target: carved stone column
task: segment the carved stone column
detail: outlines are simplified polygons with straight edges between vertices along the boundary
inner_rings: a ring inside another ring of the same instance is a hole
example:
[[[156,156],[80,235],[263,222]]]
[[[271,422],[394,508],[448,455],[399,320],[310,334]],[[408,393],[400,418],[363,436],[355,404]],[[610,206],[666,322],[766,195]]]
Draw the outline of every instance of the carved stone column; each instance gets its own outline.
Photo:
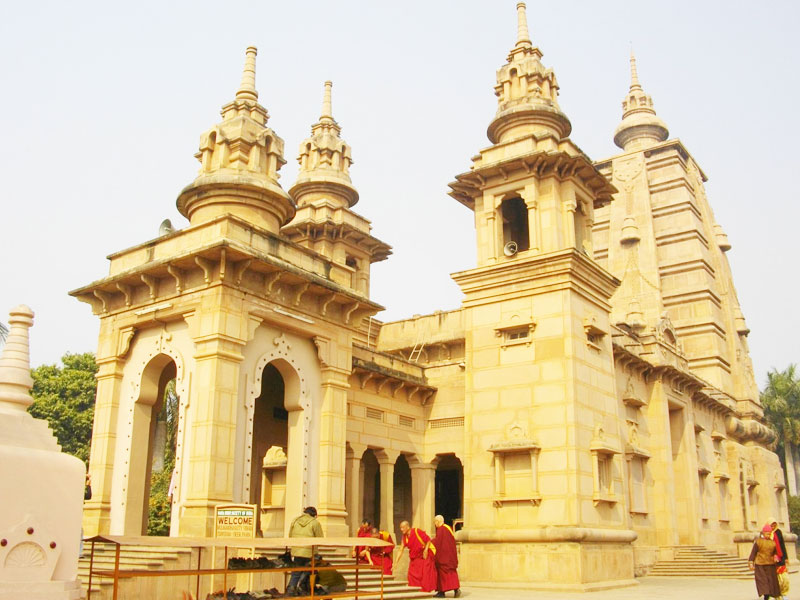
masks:
[[[396,460],[400,453],[384,450],[376,454],[379,465],[380,473],[380,529],[386,531],[393,532],[394,528],[394,468]]]
[[[92,481],[92,498],[85,502],[83,514],[83,527],[85,537],[110,532],[111,510],[111,495],[117,435],[116,434],[123,375],[124,360],[113,357],[98,358],[97,387],[89,470]]]
[[[361,459],[366,447],[359,444],[349,444],[353,450],[353,454],[346,457],[346,498],[345,503],[348,516],[348,535],[355,536],[361,521],[362,515],[363,479],[363,468]]]
[[[180,518],[180,535],[206,537],[213,536],[214,505],[233,501],[236,424],[236,407],[241,395],[239,389],[242,349],[247,340],[248,320],[241,314],[240,339],[232,336],[230,326],[225,333],[214,331],[219,320],[196,314],[187,316],[195,343],[193,383],[190,402],[193,407],[193,425],[190,432],[191,439],[186,449],[184,469],[190,469],[191,475],[187,480],[187,489],[183,495],[185,509]],[[235,312],[227,316],[232,320]]]
[[[410,517],[413,526],[428,531],[432,529],[435,510],[435,481],[436,465],[428,463],[410,464],[412,484],[412,499],[413,513]]]

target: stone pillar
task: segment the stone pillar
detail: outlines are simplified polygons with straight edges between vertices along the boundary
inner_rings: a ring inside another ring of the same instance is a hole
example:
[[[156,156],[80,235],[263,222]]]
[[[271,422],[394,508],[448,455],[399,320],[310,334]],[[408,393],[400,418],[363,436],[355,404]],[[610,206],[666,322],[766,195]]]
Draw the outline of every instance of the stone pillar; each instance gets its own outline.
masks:
[[[188,488],[183,495],[185,510],[180,519],[180,534],[184,536],[211,537],[214,529],[213,516],[216,503],[233,502],[236,423],[236,408],[239,397],[240,366],[243,357],[241,351],[245,340],[237,340],[231,336],[215,333],[198,332],[199,336],[194,336],[196,347],[191,404],[194,412],[193,424],[187,459],[184,468],[189,470],[190,475],[186,480]],[[288,519],[294,518],[291,514],[287,514]]]
[[[330,537],[345,537],[348,533],[348,527],[345,519],[347,515],[345,504],[345,470],[347,419],[347,399],[349,370],[322,366],[322,390],[323,394],[320,417],[321,421],[321,432],[319,454],[319,484],[318,517],[326,535]]]
[[[376,454],[379,465],[380,473],[380,529],[391,532],[393,531],[394,507],[394,468],[396,460],[399,456],[399,452],[384,451]]]
[[[661,379],[657,379],[654,383],[648,406],[642,408],[646,411],[647,424],[650,430],[650,447],[651,457],[648,462],[648,466],[652,473],[654,483],[652,491],[652,497],[647,499],[648,507],[652,512],[656,527],[657,545],[663,547],[670,547],[678,544],[675,499],[675,476],[673,468],[672,449],[670,433],[668,402]]]
[[[111,497],[117,435],[116,435],[123,375],[124,361],[113,357],[98,357],[97,386],[90,457],[89,471],[92,481],[92,498],[85,503],[83,514],[83,527],[85,536],[110,533],[111,509]]]
[[[410,464],[412,483],[412,498],[413,514],[409,517],[413,526],[431,532],[433,525],[433,519],[435,511],[435,481],[436,465],[428,463]]]
[[[363,489],[363,468],[361,459],[366,447],[358,444],[350,444],[353,451],[352,456],[347,456],[346,461],[346,498],[345,502],[348,515],[348,535],[355,536],[361,521]]]

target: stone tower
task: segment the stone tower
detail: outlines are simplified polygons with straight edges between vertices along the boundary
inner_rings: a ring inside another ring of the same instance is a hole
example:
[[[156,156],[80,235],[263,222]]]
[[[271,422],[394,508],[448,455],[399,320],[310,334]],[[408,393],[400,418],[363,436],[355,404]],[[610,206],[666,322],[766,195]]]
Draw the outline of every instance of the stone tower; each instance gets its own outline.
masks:
[[[85,532],[141,535],[147,528],[147,504],[157,428],[166,385],[173,378],[179,399],[171,534],[187,536],[212,536],[214,507],[224,502],[257,504],[261,534],[280,537],[304,505],[315,504],[327,535],[345,535],[344,470],[348,379],[352,369],[351,346],[362,319],[381,309],[366,297],[367,286],[345,254],[310,243],[294,243],[280,231],[296,215],[295,201],[278,184],[278,171],[283,163],[283,142],[267,125],[268,112],[259,102],[255,84],[256,48],[247,49],[242,83],[233,101],[222,107],[222,121],[201,136],[199,176],[178,195],[178,208],[189,220],[188,227],[111,255],[109,276],[70,293],[91,305],[101,322],[97,358],[99,374],[90,468],[95,492],[84,512]],[[351,248],[357,260],[387,256],[389,248],[370,239],[367,226],[346,212],[357,196],[344,179],[349,157],[342,144],[328,169],[307,169],[293,190],[305,215],[318,203],[348,214],[345,230],[356,230],[371,250],[363,250],[350,234],[335,241]],[[321,121],[317,152],[327,153],[334,125],[328,105]],[[316,231],[310,221],[305,231]]]
[[[738,301],[726,253],[732,247],[721,226],[717,223],[704,190],[705,174],[679,139],[668,140],[667,126],[656,114],[651,97],[644,92],[638,77],[635,58],[631,54],[631,86],[623,102],[623,118],[614,135],[614,141],[624,152],[597,164],[598,169],[620,190],[617,201],[599,210],[594,224],[595,258],[622,281],[613,299],[612,322],[625,324],[639,334],[648,334],[665,324],[692,372],[737,401],[737,411],[760,419],[762,413],[747,344],[748,329]]]
[[[352,270],[352,287],[365,296],[369,295],[370,264],[388,258],[392,248],[370,234],[370,222],[350,209],[358,202],[359,196],[350,179],[349,171],[352,160],[351,147],[340,137],[341,129],[332,116],[331,81],[325,83],[322,113],[318,122],[311,126],[312,136],[301,143],[299,153],[300,173],[290,193],[297,203],[297,213],[293,221],[282,230],[283,235],[344,267]]]
[[[478,252],[476,268],[453,275],[466,297],[463,302],[466,358],[464,449],[464,524],[461,534],[463,567],[479,581],[509,580],[509,570],[522,573],[534,568],[548,573],[560,568],[571,572],[574,589],[590,589],[599,581],[629,582],[633,579],[632,540],[622,490],[623,470],[611,341],[610,300],[619,282],[593,260],[592,231],[595,211],[609,203],[616,189],[596,170],[589,159],[570,139],[571,123],[558,106],[556,74],[541,63],[542,52],[530,42],[524,4],[519,3],[517,41],[497,75],[498,111],[487,132],[492,145],[480,151],[469,171],[457,176],[449,194],[474,212]],[[511,555],[516,557],[512,568],[506,560]]]

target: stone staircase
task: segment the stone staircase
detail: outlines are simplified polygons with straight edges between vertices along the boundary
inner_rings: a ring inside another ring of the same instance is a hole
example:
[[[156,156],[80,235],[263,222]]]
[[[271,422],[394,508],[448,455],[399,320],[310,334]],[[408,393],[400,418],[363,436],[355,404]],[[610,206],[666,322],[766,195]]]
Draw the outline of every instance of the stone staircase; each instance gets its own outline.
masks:
[[[129,569],[165,570],[194,568],[197,564],[192,560],[192,551],[187,548],[177,548],[142,546],[123,546],[120,555],[120,567]],[[119,599],[124,600],[129,598],[139,600],[183,600],[181,590],[195,590],[195,577],[189,576],[160,578],[138,578],[121,580]],[[431,597],[431,593],[426,593],[406,585],[405,578],[383,577],[383,597],[388,600],[416,600]],[[380,572],[361,570],[359,574],[359,598],[376,598],[380,596],[381,581]],[[113,570],[115,559],[115,546],[111,544],[95,544],[94,568]],[[353,566],[353,560],[345,548],[319,547],[320,554],[334,566]],[[92,576],[91,600],[111,600],[113,588],[112,578]],[[89,559],[90,545],[84,546],[84,555],[80,558],[78,574],[82,582],[84,598],[88,589]],[[341,570],[348,584],[348,590],[354,589],[356,577],[353,570]],[[275,559],[283,550],[276,550],[263,553],[269,558]],[[201,600],[204,600],[208,585],[201,585]],[[230,571],[229,578],[234,581],[238,571]],[[228,587],[235,586],[232,580]]]
[[[753,575],[749,569],[747,559],[711,550],[701,546],[680,546],[674,550],[674,560],[657,562],[648,572],[648,576],[701,577],[707,578],[752,579]]]

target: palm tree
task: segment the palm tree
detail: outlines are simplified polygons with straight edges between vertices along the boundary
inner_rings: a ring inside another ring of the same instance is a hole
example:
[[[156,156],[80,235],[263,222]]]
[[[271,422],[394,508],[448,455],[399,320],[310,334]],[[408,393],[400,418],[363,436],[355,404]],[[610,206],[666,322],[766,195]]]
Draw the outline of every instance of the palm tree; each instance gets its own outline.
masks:
[[[4,346],[7,336],[9,332],[8,328],[1,321],[0,324],[0,349]]]
[[[768,374],[767,386],[761,394],[761,401],[765,411],[765,417],[778,434],[778,445],[783,447],[787,486],[791,495],[797,495],[797,480],[795,474],[793,447],[800,444],[800,384],[797,373],[796,365],[791,364],[782,372],[772,369]]]

